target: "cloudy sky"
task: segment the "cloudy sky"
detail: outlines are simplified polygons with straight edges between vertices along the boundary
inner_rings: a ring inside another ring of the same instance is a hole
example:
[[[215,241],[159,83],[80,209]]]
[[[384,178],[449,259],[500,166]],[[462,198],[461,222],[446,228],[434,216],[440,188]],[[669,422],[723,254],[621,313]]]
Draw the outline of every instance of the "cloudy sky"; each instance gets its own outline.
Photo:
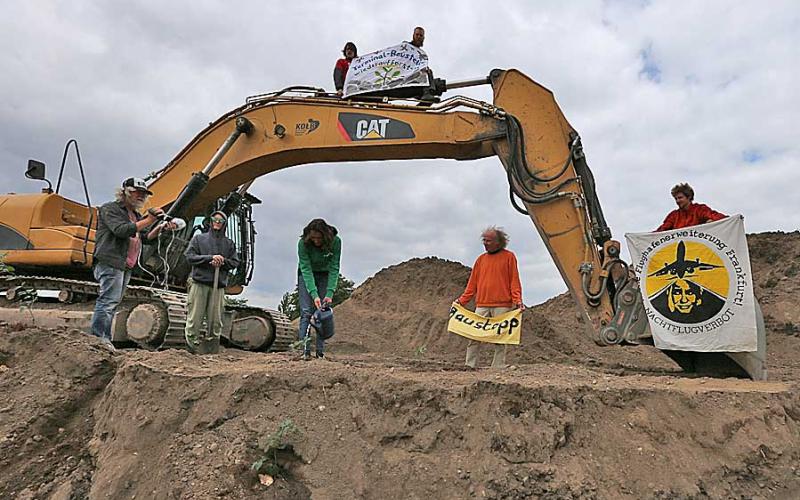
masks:
[[[93,205],[109,200],[114,187],[129,174],[142,176],[165,165],[208,123],[244,102],[247,96],[298,84],[332,88],[331,71],[345,41],[353,40],[362,54],[408,39],[415,25],[427,28],[425,47],[436,74],[451,81],[484,76],[493,68],[518,68],[553,91],[567,119],[580,132],[607,219],[616,237],[656,227],[673,205],[668,189],[679,180],[693,184],[698,200],[726,213],[744,213],[748,232],[797,230],[800,225],[800,169],[798,165],[800,6],[796,1],[729,1],[373,2],[56,1],[5,2],[0,23],[0,158],[6,191],[31,192],[41,185],[22,176],[28,157],[45,161],[55,178],[66,140],[79,140]],[[470,265],[482,250],[478,233],[490,223],[506,227],[519,259],[526,303],[538,303],[566,289],[529,219],[515,212],[508,202],[506,179],[497,158],[468,162],[441,160],[304,165],[258,178],[251,191],[265,202],[254,211],[258,226],[257,269],[247,296],[253,304],[275,307],[282,293],[295,286],[296,237],[311,218],[322,216],[339,229],[343,242],[342,272],[358,284],[382,268],[415,257],[435,255]],[[74,163],[69,166],[61,193],[76,200],[84,199]],[[464,90],[463,94],[491,100],[489,87]]]

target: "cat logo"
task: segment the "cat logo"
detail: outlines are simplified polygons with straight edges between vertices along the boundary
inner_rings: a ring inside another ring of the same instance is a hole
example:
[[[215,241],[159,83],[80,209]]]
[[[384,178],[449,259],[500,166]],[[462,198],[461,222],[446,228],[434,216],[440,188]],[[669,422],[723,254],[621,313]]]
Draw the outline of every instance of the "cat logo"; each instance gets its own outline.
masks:
[[[386,127],[390,120],[386,117],[385,119],[359,120],[356,125],[356,137],[359,139],[374,138],[372,139],[381,138],[385,138],[386,134]]]
[[[411,139],[416,137],[410,125],[402,121],[383,116],[357,113],[339,113],[338,118],[338,128],[343,138],[348,142],[355,141],[401,139]]]

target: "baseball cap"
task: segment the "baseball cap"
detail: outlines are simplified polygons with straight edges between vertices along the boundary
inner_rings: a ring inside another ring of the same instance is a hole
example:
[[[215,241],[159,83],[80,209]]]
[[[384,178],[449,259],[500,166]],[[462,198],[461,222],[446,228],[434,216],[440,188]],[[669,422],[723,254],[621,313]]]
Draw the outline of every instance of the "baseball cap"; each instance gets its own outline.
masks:
[[[131,177],[127,179],[123,182],[122,187],[125,188],[131,187],[135,189],[141,191],[145,191],[149,195],[153,195],[152,191],[149,190],[144,180],[140,178]]]

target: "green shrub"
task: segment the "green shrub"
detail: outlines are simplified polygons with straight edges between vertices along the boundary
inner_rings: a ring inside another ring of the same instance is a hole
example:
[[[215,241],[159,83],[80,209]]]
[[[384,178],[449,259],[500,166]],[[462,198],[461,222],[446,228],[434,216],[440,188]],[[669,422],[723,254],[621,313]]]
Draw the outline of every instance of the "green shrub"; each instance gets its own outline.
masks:
[[[291,437],[296,437],[302,434],[301,432],[291,419],[285,419],[279,425],[277,430],[273,433],[267,436],[263,443],[256,443],[261,452],[261,457],[251,464],[251,470],[258,472],[263,472],[273,476],[282,475],[286,475],[286,470],[280,458],[282,454],[287,453],[294,455],[293,446],[290,441]]]

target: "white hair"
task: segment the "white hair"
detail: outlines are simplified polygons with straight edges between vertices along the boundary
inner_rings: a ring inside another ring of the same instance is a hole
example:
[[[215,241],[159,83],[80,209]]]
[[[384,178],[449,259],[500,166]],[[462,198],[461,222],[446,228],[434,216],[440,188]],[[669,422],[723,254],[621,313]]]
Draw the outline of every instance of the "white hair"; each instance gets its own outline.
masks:
[[[133,192],[137,191],[137,189],[133,187],[118,187],[115,191],[115,199],[116,201],[125,203],[137,210],[141,210],[149,197],[150,196],[146,194],[144,199],[141,201],[132,197]]]
[[[508,235],[502,227],[492,226],[486,227],[481,234],[481,238],[489,234],[494,234],[496,238],[502,249],[506,249],[509,239],[510,239]]]

